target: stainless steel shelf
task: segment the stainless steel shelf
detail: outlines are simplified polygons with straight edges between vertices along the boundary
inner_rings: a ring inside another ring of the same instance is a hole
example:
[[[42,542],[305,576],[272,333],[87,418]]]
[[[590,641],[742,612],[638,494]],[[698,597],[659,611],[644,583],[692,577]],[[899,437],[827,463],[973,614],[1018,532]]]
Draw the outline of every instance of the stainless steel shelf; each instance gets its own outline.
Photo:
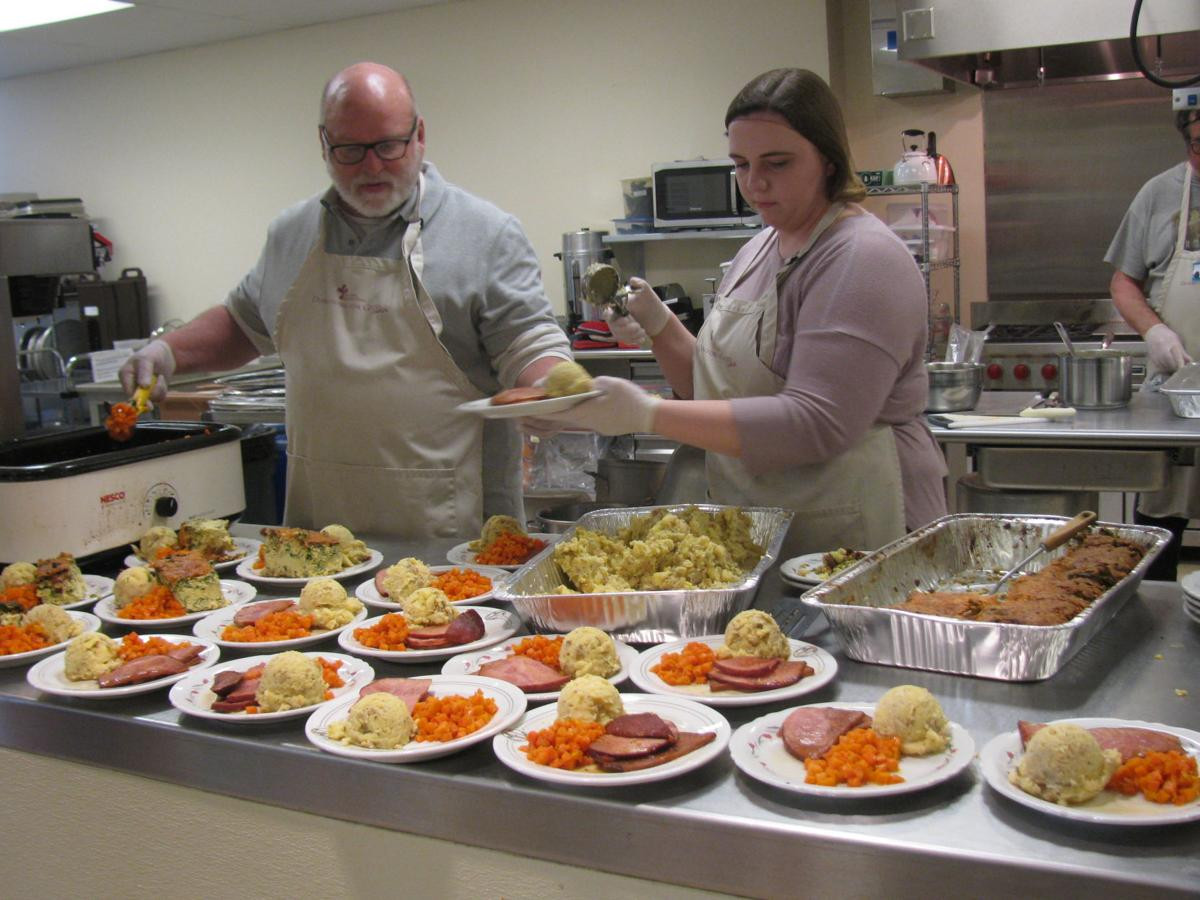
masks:
[[[762,228],[730,228],[728,229],[702,229],[605,235],[602,239],[605,244],[624,243],[638,243],[685,240],[747,240],[762,232]]]
[[[958,185],[937,185],[925,183],[914,185],[889,185],[866,188],[867,194],[871,196],[882,195],[896,195],[958,193]]]

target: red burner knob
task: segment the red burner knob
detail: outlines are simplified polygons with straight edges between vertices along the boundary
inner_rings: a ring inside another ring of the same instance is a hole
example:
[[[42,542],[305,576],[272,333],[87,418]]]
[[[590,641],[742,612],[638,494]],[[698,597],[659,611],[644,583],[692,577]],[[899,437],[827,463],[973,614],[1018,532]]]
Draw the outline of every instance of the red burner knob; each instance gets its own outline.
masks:
[[[1029,378],[1030,374],[1030,369],[1028,365],[1024,364],[1018,364],[1014,366],[1013,371],[1014,377],[1020,380],[1025,380]]]
[[[1058,375],[1057,365],[1048,363],[1042,366],[1041,371],[1042,378],[1048,381],[1053,381]]]
[[[990,363],[986,369],[986,375],[991,380],[1000,380],[1003,376],[1003,369],[1001,365],[997,363]]]

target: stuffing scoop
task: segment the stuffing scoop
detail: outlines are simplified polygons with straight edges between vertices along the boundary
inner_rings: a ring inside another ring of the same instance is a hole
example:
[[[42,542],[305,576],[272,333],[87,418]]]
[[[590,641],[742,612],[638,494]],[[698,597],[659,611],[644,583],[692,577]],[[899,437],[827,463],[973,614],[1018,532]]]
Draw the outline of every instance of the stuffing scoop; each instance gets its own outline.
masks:
[[[1054,550],[1068,541],[1093,523],[1098,515],[1093,511],[1084,511],[1047,535],[1036,548],[1014,566],[990,589],[989,594],[996,594],[1001,586],[1017,574],[1034,559],[1042,553]]]
[[[628,316],[629,314],[625,301],[630,292],[629,286],[620,284],[620,277],[615,267],[604,263],[591,263],[584,272],[583,279],[585,293],[588,301],[596,306],[612,308],[618,316]]]

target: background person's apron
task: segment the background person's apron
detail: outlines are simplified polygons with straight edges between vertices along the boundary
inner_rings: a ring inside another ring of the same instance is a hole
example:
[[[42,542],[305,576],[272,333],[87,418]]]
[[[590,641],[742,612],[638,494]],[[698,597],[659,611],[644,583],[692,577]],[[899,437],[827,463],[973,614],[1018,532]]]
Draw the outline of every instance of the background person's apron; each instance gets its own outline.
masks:
[[[286,523],[316,529],[336,522],[358,531],[409,537],[469,537],[477,535],[482,523],[482,419],[454,411],[457,405],[482,396],[455,363],[439,339],[440,317],[420,281],[420,221],[409,223],[403,239],[403,259],[335,255],[325,252],[324,216],[318,239],[279,309],[277,345],[286,370],[288,451]]]
[[[1200,362],[1200,250],[1186,250],[1192,176],[1190,165],[1184,173],[1177,239],[1173,254],[1162,279],[1152,287],[1149,303],[1166,325],[1178,334],[1188,354]],[[1156,518],[1171,517],[1195,518],[1200,515],[1200,466],[1177,466],[1170,469],[1167,487],[1162,491],[1140,494],[1138,509],[1142,514]],[[1160,380],[1154,376],[1162,374],[1150,365],[1143,388]]]
[[[739,459],[709,451],[706,461],[710,498],[722,504],[783,507],[795,510],[795,516],[783,548],[783,557],[842,548],[873,550],[905,534],[905,524],[900,466],[892,427],[877,424],[855,445],[829,461],[798,466],[761,475],[751,475]],[[755,300],[736,300],[721,292],[700,332],[693,364],[694,393],[697,400],[773,395],[779,393],[787,382],[770,368],[776,349],[779,289],[820,235],[842,215],[854,214],[842,204],[834,204],[817,226],[804,247],[783,266],[772,287]],[[776,252],[769,245],[764,252]]]

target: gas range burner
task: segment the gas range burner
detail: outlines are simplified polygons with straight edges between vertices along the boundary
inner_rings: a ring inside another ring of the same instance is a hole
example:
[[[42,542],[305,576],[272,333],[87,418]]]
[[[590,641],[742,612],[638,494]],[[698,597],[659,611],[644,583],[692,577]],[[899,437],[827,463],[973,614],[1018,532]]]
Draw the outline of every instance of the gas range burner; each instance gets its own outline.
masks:
[[[1018,342],[1037,343],[1055,342],[1059,340],[1058,334],[1052,323],[1043,323],[1039,324],[993,324],[987,338],[987,342],[1000,343],[1014,343]],[[1063,323],[1069,336],[1075,341],[1086,341],[1095,339],[1105,330],[1093,323]]]

